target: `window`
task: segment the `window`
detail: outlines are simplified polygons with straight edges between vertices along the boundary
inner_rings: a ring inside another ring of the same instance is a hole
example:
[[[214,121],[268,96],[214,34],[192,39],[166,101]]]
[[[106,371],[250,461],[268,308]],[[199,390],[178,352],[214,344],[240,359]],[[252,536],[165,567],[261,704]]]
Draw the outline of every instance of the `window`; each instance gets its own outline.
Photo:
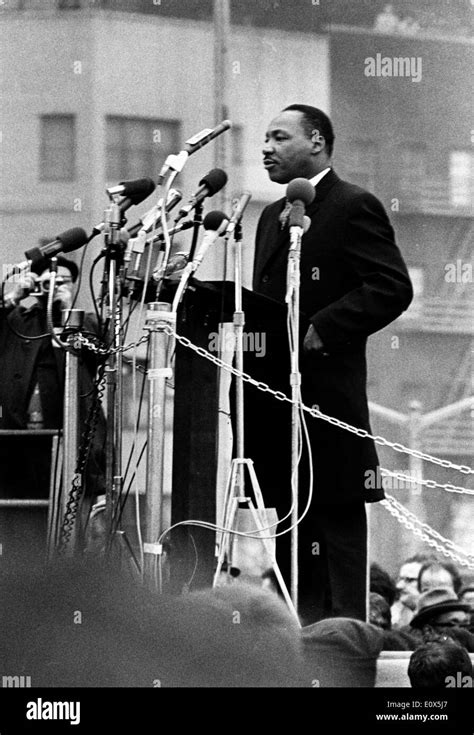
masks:
[[[470,151],[454,151],[450,152],[449,167],[450,204],[455,207],[471,207],[474,190],[474,154]]]
[[[107,159],[106,166],[106,177],[108,181],[116,181],[146,177],[156,179],[161,168],[168,155],[179,151],[180,142],[180,123],[176,121],[154,119],[134,118],[118,116],[108,116],[106,120]]]
[[[41,115],[40,120],[40,181],[72,181],[75,177],[76,142],[75,115],[56,114],[52,115]]]

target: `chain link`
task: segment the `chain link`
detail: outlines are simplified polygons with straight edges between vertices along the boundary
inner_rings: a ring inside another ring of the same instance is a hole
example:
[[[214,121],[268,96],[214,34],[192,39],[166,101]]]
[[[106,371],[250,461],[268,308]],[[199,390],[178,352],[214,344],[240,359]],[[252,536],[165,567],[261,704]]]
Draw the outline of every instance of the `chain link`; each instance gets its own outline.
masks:
[[[410,531],[411,531],[423,541],[448,558],[450,558],[457,563],[474,571],[474,557],[468,554],[463,550],[448,539],[445,538],[426,523],[422,523],[406,508],[392,496],[388,495],[380,502],[388,512]]]
[[[439,488],[451,493],[474,495],[474,490],[453,485],[449,483],[442,484],[433,480],[425,479],[419,479],[412,476],[397,472],[394,472],[385,468],[381,467],[380,470],[383,475],[397,478],[402,480],[408,484],[416,486],[417,484],[431,488]]]
[[[123,346],[119,348],[111,348],[103,347],[99,338],[89,338],[79,332],[75,337],[74,344],[74,349],[79,349],[81,346],[96,354],[105,355],[114,354],[120,352],[125,352],[135,348],[149,340],[149,335],[145,335],[135,342]]]
[[[441,459],[417,450],[411,449],[400,443],[390,441],[382,436],[370,434],[367,430],[355,427],[334,417],[329,416],[316,409],[310,408],[299,402],[298,403],[301,409],[313,416],[356,435],[362,438],[369,438],[379,445],[388,447],[394,450],[443,467],[453,469],[465,474],[474,474],[474,469],[466,465],[457,465],[446,459]],[[178,340],[183,346],[193,350],[199,355],[247,382],[263,392],[268,392],[278,400],[293,403],[292,399],[282,392],[273,390],[265,383],[255,380],[249,375],[239,370],[210,353],[206,350],[193,344],[188,338],[178,335],[169,325],[163,329],[167,334]]]

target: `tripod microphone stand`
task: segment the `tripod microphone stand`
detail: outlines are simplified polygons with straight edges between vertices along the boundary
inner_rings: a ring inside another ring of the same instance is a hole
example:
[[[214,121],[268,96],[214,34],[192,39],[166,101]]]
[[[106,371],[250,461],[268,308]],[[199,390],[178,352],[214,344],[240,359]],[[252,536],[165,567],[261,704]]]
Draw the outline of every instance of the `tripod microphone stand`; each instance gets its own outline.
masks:
[[[273,569],[288,607],[299,623],[297,611],[292,601],[277,563],[268,533],[269,529],[264,526],[265,508],[262,494],[252,460],[244,457],[244,400],[242,371],[243,373],[243,334],[245,318],[242,306],[242,232],[240,220],[233,227],[231,222],[230,230],[234,232],[235,309],[233,316],[235,366],[239,373],[235,378],[236,404],[236,421],[235,456],[232,461],[224,498],[222,530],[218,532],[216,540],[217,564],[212,585],[217,587],[224,562],[226,563],[228,574],[232,565],[234,527],[239,506],[247,506],[251,513],[255,526],[256,538],[260,538],[271,561]],[[245,491],[245,469],[248,471],[256,507],[252,499]]]
[[[120,229],[122,225],[122,212],[117,202],[112,202],[105,216],[107,227],[105,231],[105,264],[103,282],[103,295],[106,299],[106,317],[108,324],[107,342],[112,349],[108,357],[105,370],[106,380],[107,418],[106,445],[106,487],[105,524],[107,531],[106,553],[109,553],[113,539],[117,502],[122,490],[122,414],[123,404],[122,351],[122,315],[121,292],[123,269],[123,244],[120,239]]]

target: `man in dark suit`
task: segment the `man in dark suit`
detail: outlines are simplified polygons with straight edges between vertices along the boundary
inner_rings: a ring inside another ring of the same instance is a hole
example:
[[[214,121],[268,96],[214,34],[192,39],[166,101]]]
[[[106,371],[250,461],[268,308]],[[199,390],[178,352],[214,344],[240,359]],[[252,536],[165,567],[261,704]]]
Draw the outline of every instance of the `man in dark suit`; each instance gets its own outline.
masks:
[[[366,337],[395,320],[413,299],[411,283],[386,213],[376,196],[339,178],[330,165],[334,138],[331,120],[319,109],[303,105],[292,105],[280,113],[269,125],[263,149],[264,165],[271,180],[283,185],[300,176],[309,180],[316,188],[315,200],[305,210],[312,223],[302,239],[300,290],[300,366],[303,403],[351,425],[370,431],[366,389]],[[366,619],[367,553],[365,502],[376,502],[384,498],[383,488],[374,488],[368,478],[375,477],[378,461],[374,443],[320,419],[307,417],[314,477],[310,484],[307,453],[303,453],[299,475],[299,514],[304,511],[310,490],[313,494],[307,515],[299,525],[299,614],[306,624],[332,615]],[[289,513],[291,502],[291,407],[250,386],[245,391],[245,455],[253,459],[267,507],[276,507],[280,519]],[[286,202],[284,198],[264,208],[257,227],[253,290],[280,303],[285,303],[289,237]],[[260,359],[246,354],[246,371],[289,395],[290,361],[284,310],[276,309],[274,322],[252,319],[251,328],[266,332],[266,356]],[[290,533],[277,538],[277,561],[289,586],[290,558]],[[277,529],[289,528],[289,519]]]

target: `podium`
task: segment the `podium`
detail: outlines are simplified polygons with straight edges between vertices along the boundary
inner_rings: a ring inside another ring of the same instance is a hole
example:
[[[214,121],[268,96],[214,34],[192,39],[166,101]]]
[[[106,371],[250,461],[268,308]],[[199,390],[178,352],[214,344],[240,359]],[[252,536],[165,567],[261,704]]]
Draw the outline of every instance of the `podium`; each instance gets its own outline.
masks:
[[[220,369],[212,362],[177,342],[175,357],[175,391],[173,441],[173,471],[171,524],[192,518],[216,524],[216,486],[218,463],[218,424]],[[256,378],[268,382],[268,359],[278,355],[278,364],[274,376],[277,389],[288,389],[289,361],[284,360],[288,350],[286,339],[286,305],[243,288],[242,304],[245,315],[244,332],[250,336],[264,335],[265,360],[254,350],[248,350],[244,355],[244,371]],[[181,336],[186,337],[195,345],[208,350],[221,322],[231,322],[234,310],[234,283],[227,281],[208,282],[192,280],[179,307],[176,332]],[[194,526],[181,526],[172,530],[168,539],[170,559],[170,578],[173,591],[179,592],[191,582],[193,587],[211,587],[216,562],[215,553],[215,534],[210,530]]]

